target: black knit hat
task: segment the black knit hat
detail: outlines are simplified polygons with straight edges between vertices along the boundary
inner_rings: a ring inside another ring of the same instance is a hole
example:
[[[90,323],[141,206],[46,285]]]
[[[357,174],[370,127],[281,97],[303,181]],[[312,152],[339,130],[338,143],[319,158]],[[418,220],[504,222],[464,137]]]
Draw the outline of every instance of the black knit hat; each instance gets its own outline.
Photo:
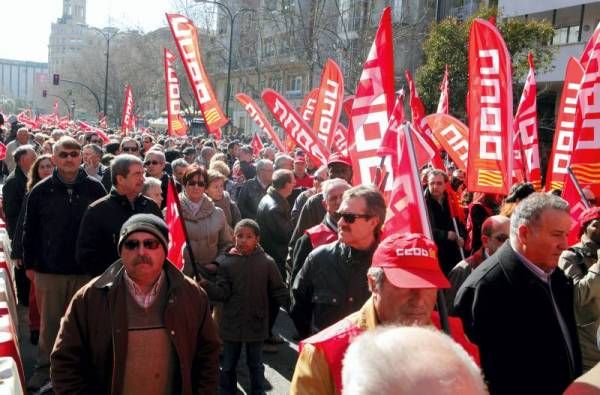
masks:
[[[535,192],[535,189],[532,183],[520,183],[518,184],[514,184],[511,188],[508,195],[505,200],[505,202],[514,203],[519,202],[527,197],[531,194]]]
[[[162,245],[166,254],[168,251],[168,247],[169,233],[167,225],[163,219],[153,214],[135,214],[128,219],[121,227],[118,249],[120,255],[122,245],[129,235],[136,232],[147,232],[155,235]]]

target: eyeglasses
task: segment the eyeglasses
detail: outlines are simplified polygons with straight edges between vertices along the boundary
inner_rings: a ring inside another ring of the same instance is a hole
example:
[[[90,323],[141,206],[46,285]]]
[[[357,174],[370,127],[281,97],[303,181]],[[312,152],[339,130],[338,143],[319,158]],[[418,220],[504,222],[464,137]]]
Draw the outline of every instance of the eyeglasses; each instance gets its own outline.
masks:
[[[157,165],[161,164],[161,162],[154,160],[149,160],[144,163],[145,166],[152,165]]]
[[[205,187],[206,185],[207,184],[203,181],[190,181],[185,184],[188,186],[192,186]]]
[[[138,148],[136,147],[124,147],[121,149],[125,152],[137,152],[138,150]]]
[[[141,242],[138,240],[126,240],[123,244],[124,247],[129,250],[134,250],[140,247],[141,243],[145,249],[153,250],[157,249],[160,245],[160,241],[155,239],[146,239]]]
[[[372,217],[372,215],[366,214],[345,213],[337,212],[336,214],[343,218],[345,222],[352,224],[353,223],[359,218],[363,218],[367,219]]]
[[[79,152],[81,151],[73,151],[69,152],[61,151],[63,152],[58,153],[58,157],[62,159],[65,159],[70,156],[70,157],[75,158],[79,157],[81,153]]]
[[[501,243],[505,242],[509,237],[507,234],[500,234],[495,236],[494,235],[494,239]]]

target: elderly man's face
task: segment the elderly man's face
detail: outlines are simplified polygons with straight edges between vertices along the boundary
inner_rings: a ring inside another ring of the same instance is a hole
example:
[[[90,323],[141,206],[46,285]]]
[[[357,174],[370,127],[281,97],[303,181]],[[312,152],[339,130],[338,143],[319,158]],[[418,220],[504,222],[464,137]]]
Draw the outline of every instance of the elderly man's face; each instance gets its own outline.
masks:
[[[187,168],[188,167],[182,166],[178,166],[173,169],[173,174],[178,182],[183,183],[183,177]]]
[[[91,148],[84,148],[82,152],[83,161],[86,165],[95,167],[96,165],[97,167],[100,162],[100,156]]]
[[[382,324],[419,325],[426,325],[430,323],[432,311],[436,302],[437,288],[420,288],[416,289],[398,288],[388,281],[384,273],[384,278],[380,287],[376,287],[375,281],[370,277],[368,277],[369,285],[372,291],[374,305],[379,319]]]
[[[19,165],[24,171],[26,173],[29,171],[32,165],[36,159],[37,155],[34,150],[30,150],[21,157]]]
[[[25,130],[19,130],[16,135],[16,138],[20,144],[25,144],[28,142],[29,136],[28,132]]]
[[[140,194],[143,188],[144,178],[143,168],[139,163],[134,163],[129,166],[127,177],[117,175],[117,181],[119,189],[123,194],[128,195],[135,195]]]
[[[268,185],[271,184],[272,180],[273,172],[273,167],[272,165],[268,165],[263,167],[259,172],[258,170],[258,175],[260,179],[263,183]]]
[[[154,201],[157,205],[160,208],[163,200],[161,187],[158,185],[153,185],[148,188],[148,189],[144,195]]]
[[[150,154],[151,155],[147,155],[147,159],[145,160],[144,165],[146,168],[148,175],[160,179],[164,170],[165,164],[159,156]]]
[[[510,225],[510,221],[506,221],[499,224],[495,224],[492,228],[492,233],[489,237],[485,235],[482,235],[482,242],[483,246],[487,249],[487,253],[490,255],[494,254],[503,244],[509,237]]]
[[[352,247],[356,247],[360,246],[374,238],[375,227],[379,226],[379,219],[374,216],[367,216],[367,207],[365,199],[362,196],[343,200],[338,211],[340,218],[338,221],[338,236],[340,241]],[[344,219],[344,214],[349,215],[348,219]]]
[[[446,181],[442,175],[436,175],[428,177],[428,188],[431,195],[434,199],[441,199],[443,196],[446,189]]]
[[[160,275],[166,255],[164,250],[159,240],[153,234],[146,232],[134,232],[123,243],[120,253],[123,264],[127,273],[132,280],[138,284],[143,285],[149,285],[154,283]]]
[[[323,204],[327,212],[332,218],[336,222],[340,219],[337,213],[342,201],[343,194],[350,186],[340,185],[329,189],[327,199],[324,199]]]
[[[518,229],[517,243],[520,244],[526,258],[546,272],[549,272],[557,267],[559,257],[563,251],[568,247],[567,237],[570,231],[572,220],[569,214],[561,210],[547,209],[542,212],[537,223],[529,226],[524,225],[520,225]]]

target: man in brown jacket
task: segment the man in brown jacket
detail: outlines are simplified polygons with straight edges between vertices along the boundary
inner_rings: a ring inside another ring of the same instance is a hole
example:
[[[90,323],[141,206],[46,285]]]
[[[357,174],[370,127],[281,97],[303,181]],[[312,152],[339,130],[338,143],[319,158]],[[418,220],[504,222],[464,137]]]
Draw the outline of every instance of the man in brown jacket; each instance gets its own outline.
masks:
[[[132,393],[155,394],[171,393],[194,394],[216,394],[218,375],[218,358],[220,343],[210,313],[207,296],[193,281],[182,274],[166,259],[168,240],[168,227],[162,219],[152,214],[136,214],[126,221],[121,229],[118,247],[120,258],[99,277],[91,281],[75,294],[64,316],[51,358],[51,377],[54,393],[59,394],[127,394]]]

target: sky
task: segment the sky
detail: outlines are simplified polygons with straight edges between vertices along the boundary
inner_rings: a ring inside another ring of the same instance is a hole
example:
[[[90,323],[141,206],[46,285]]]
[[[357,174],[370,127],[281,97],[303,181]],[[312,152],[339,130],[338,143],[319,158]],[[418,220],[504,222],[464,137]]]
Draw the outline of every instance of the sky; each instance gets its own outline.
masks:
[[[47,62],[49,37],[52,23],[62,16],[63,0],[2,0],[2,20],[0,24],[0,58],[41,62]],[[86,24],[101,28],[110,26],[122,29],[140,29],[147,32],[166,25],[165,12],[175,12],[175,0],[87,0]],[[179,0],[178,3],[185,3],[185,0]],[[187,1],[193,4],[193,0]]]

